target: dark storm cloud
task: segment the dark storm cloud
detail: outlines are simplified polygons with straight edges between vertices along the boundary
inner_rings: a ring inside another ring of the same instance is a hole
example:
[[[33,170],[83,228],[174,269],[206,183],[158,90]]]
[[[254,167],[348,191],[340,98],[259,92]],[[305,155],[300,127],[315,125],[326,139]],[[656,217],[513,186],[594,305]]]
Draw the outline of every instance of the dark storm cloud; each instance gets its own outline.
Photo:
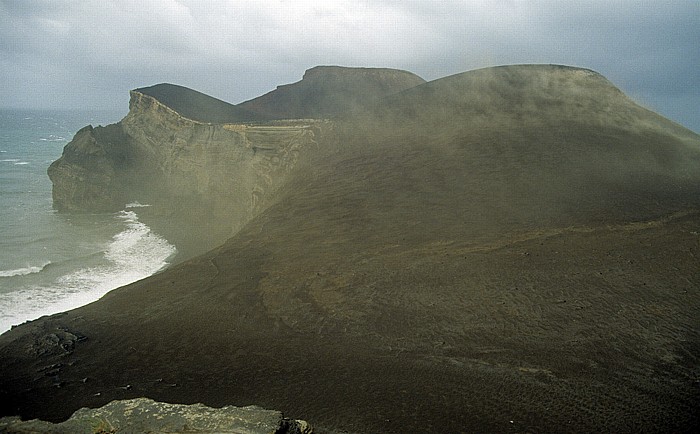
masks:
[[[588,67],[599,71],[640,102],[699,131],[700,65],[700,1],[683,1],[431,1],[405,0],[363,1],[182,1],[168,0],[80,1],[4,0],[0,2],[0,79],[5,83],[0,94],[4,106],[126,107],[128,89],[168,81],[188,86],[235,103],[269,91],[277,85],[299,80],[305,69],[322,63],[355,66],[383,66],[407,69],[429,79],[491,65],[515,63],[561,63]]]

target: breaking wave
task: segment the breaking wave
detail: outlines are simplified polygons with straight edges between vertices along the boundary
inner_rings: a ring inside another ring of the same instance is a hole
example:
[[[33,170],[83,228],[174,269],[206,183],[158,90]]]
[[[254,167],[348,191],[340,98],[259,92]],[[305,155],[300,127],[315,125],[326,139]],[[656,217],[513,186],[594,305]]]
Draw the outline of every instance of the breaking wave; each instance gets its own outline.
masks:
[[[22,276],[41,272],[46,266],[50,264],[50,262],[46,262],[46,263],[40,266],[29,266],[22,268],[15,269],[9,270],[0,270],[0,277],[7,277]]]
[[[9,330],[13,325],[47,315],[66,311],[96,301],[111,290],[145,278],[163,269],[169,264],[168,260],[176,253],[176,248],[166,240],[152,232],[150,228],[139,220],[137,214],[132,211],[122,211],[114,217],[124,223],[124,229],[118,233],[105,245],[99,265],[75,269],[59,277],[49,284],[37,285],[26,285],[6,294],[0,294],[0,333]],[[38,267],[28,267],[19,269],[0,271],[0,276],[13,277],[39,273],[49,264]]]

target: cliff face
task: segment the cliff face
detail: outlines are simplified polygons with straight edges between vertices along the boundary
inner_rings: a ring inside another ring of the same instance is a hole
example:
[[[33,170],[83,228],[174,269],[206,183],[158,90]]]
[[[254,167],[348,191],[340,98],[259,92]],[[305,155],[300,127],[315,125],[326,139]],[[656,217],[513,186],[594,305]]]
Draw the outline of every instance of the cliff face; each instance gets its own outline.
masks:
[[[238,124],[205,124],[185,118],[153,98],[134,91],[132,95],[129,114],[120,123],[125,134],[138,144],[136,149],[142,166],[140,171],[156,177],[158,188],[155,192],[177,202],[182,199],[207,201],[217,211],[222,211],[233,220],[243,220],[261,204],[262,198],[272,192],[283,182],[285,175],[295,168],[301,153],[313,150],[319,127],[314,122],[257,126]]]
[[[382,96],[389,95],[425,82],[413,74],[393,69],[318,67],[307,71],[302,82],[284,86],[258,99],[236,106],[180,86],[165,84],[132,90],[128,115],[119,123],[105,127],[85,127],[65,148],[62,157],[50,166],[48,173],[53,183],[54,208],[62,211],[85,212],[120,210],[127,203],[135,201],[152,205],[149,212],[169,221],[170,225],[161,230],[175,242],[186,243],[206,237],[207,242],[198,242],[197,252],[213,247],[232,234],[260,210],[301,163],[318,151],[319,137],[332,129],[329,123],[315,120],[261,122],[266,119],[321,118],[375,101]],[[201,228],[201,233],[186,235],[177,226]]]
[[[128,137],[124,135],[119,124],[106,127],[86,127],[77,132],[72,141],[65,147],[62,157],[49,166],[48,174],[53,183],[52,191],[54,207],[60,210],[77,212],[110,210],[122,207],[126,200],[125,184],[121,173],[127,171],[133,162],[134,150]]]
[[[48,173],[53,183],[54,208],[62,211],[85,212],[119,210],[127,203],[136,201],[153,205],[153,213],[181,222],[184,218],[188,226],[203,226],[207,236],[220,241],[240,227],[258,211],[297,166],[303,155],[317,151],[316,139],[323,123],[313,122],[258,125],[205,123],[187,118],[153,97],[137,91],[132,91],[129,114],[119,123],[105,127],[87,127],[81,130],[65,148],[62,157],[50,166]]]

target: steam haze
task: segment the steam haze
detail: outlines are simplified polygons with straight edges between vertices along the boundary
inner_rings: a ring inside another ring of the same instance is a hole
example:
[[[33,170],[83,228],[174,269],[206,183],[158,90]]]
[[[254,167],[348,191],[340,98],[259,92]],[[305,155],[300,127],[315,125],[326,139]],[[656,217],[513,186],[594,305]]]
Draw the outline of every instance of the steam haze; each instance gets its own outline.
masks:
[[[194,1],[184,0],[59,2],[35,0],[1,0],[0,5],[0,103],[3,107],[112,109],[127,111],[128,90],[163,82],[178,83],[235,104],[253,98],[284,84],[298,81],[306,69],[318,65],[371,66],[406,69],[428,80],[487,66],[522,63],[554,63],[587,67],[602,73],[636,101],[696,131],[700,131],[700,76],[696,73],[700,62],[700,4],[696,1],[617,2],[591,1],[391,1],[356,2],[344,1]]]

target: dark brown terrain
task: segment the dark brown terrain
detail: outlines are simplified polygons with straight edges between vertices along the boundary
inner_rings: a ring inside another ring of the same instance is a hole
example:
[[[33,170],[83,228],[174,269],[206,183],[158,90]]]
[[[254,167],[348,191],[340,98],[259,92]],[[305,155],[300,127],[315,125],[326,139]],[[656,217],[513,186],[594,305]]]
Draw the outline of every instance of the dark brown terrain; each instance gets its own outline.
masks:
[[[523,65],[471,71],[402,90],[325,123],[296,123],[249,127],[206,127],[167,117],[159,105],[134,93],[131,112],[119,126],[129,144],[129,161],[145,154],[159,171],[152,182],[183,182],[189,175],[214,202],[232,201],[236,221],[226,221],[226,206],[219,204],[212,214],[177,220],[189,207],[168,208],[168,202],[193,203],[196,193],[178,195],[165,187],[134,189],[134,197],[156,200],[149,223],[177,245],[190,246],[181,263],[160,274],[116,290],[89,306],[28,323],[0,336],[0,414],[61,421],[82,406],[98,407],[112,400],[144,396],[161,401],[215,406],[255,404],[310,421],[319,432],[694,432],[699,426],[700,392],[700,136],[635,104],[598,73],[583,69],[544,65]],[[157,134],[195,137],[181,142],[175,164],[150,149]],[[138,164],[117,166],[107,155],[101,163],[115,172],[102,187],[144,169]],[[53,168],[55,188],[60,189],[83,159],[78,156]],[[217,184],[192,167],[209,168],[230,179]],[[211,147],[235,169],[229,174],[206,153]],[[214,231],[229,239],[217,241],[202,235]]]
[[[384,68],[349,68],[334,66],[317,66],[306,71],[300,82],[278,86],[274,91],[237,105],[242,109],[261,114],[270,119],[295,119],[335,117],[359,109],[384,97],[422,84],[426,81],[411,72]]]
[[[226,123],[251,122],[265,120],[264,116],[246,110],[238,106],[233,105],[185,87],[167,83],[136,89],[136,92],[151,96],[186,118],[207,123]]]

